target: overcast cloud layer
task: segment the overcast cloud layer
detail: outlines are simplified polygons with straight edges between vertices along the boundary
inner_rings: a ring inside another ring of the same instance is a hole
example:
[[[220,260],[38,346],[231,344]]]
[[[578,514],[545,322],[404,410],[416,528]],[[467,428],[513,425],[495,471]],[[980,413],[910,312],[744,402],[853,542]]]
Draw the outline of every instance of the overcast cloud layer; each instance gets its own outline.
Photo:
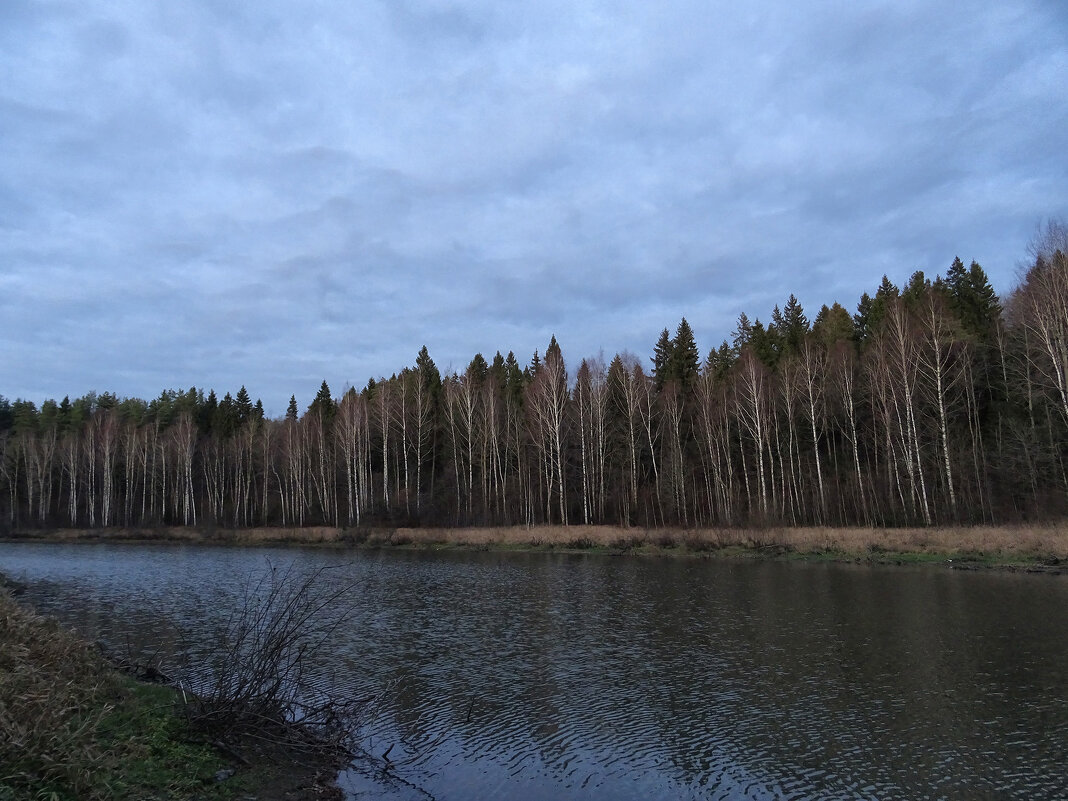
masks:
[[[764,319],[794,291],[810,314],[837,299],[849,308],[886,273],[900,284],[916,269],[943,273],[955,255],[984,264],[998,292],[1007,293],[1038,224],[1068,214],[1068,8],[1061,0],[723,3],[442,0],[359,2],[6,2],[0,18],[0,394],[36,400],[95,390],[151,398],[167,387],[247,388],[277,416],[293,392],[304,407],[325,377],[335,392],[410,364],[423,343],[441,367],[462,370],[476,351],[514,350],[522,363],[555,332],[572,369],[583,356],[629,349],[646,359],[660,330],[687,316],[705,353],[729,334],[740,311]]]

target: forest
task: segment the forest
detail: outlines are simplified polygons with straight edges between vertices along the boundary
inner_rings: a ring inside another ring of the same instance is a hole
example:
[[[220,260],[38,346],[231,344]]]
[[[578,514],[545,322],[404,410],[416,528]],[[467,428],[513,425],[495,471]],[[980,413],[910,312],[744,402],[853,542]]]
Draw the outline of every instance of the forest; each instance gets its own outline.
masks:
[[[661,333],[649,364],[629,353],[583,360],[570,371],[556,338],[522,365],[513,353],[474,357],[463,372],[442,376],[424,345],[411,366],[334,398],[325,380],[303,414],[294,396],[283,419],[268,419],[242,386],[234,395],[170,390],[149,401],[106,393],[41,403],[0,398],[0,530],[48,527],[391,525],[440,526],[598,524],[646,527],[1001,524],[1061,519],[1068,508],[1068,229],[1052,223],[1034,247],[1018,286],[1000,300],[979,264],[955,260],[942,277],[915,272],[900,288],[885,277],[873,294],[863,294],[853,315],[838,303],[822,307],[811,321],[793,295],[763,323],[742,313],[730,339],[702,357],[687,319]]]

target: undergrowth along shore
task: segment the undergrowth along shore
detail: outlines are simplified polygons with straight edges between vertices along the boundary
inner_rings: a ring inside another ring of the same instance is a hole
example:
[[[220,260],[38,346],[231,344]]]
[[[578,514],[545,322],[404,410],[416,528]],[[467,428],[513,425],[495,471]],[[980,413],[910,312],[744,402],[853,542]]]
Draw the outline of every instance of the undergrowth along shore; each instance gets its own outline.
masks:
[[[340,547],[440,549],[588,551],[645,555],[678,555],[731,558],[771,558],[889,563],[945,563],[953,566],[1032,567],[1047,572],[1068,571],[1068,522],[1035,526],[896,528],[771,527],[765,528],[647,529],[610,526],[541,526],[442,528],[394,528],[270,527],[248,528],[186,527],[27,530],[10,533],[3,540],[71,542],[174,542],[234,545],[319,545]]]
[[[118,671],[97,649],[74,632],[16,602],[4,577],[0,574],[0,801],[43,799],[50,801],[222,801],[235,798],[274,801],[315,797],[340,799],[340,791],[332,782],[340,765],[335,759],[315,759],[283,748],[231,751],[196,729],[183,712],[184,695],[173,687],[141,681]]]

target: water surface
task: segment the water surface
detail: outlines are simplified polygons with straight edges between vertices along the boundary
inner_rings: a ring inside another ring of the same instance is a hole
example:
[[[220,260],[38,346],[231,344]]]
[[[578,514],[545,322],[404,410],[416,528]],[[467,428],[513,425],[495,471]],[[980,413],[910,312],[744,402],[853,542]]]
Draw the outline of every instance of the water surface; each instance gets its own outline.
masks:
[[[541,553],[344,552],[308,549],[241,549],[173,545],[1,544],[0,570],[30,585],[29,600],[115,647],[155,651],[178,671],[194,671],[236,601],[239,581],[271,564],[309,569],[330,565],[329,580],[351,585],[352,620],[318,656],[322,676],[345,694],[378,698],[376,715],[363,733],[365,746],[378,755],[391,747],[392,771],[358,764],[340,778],[352,798],[521,799],[791,799],[1064,798],[1068,780],[1068,580],[1058,577],[809,563],[742,562]]]

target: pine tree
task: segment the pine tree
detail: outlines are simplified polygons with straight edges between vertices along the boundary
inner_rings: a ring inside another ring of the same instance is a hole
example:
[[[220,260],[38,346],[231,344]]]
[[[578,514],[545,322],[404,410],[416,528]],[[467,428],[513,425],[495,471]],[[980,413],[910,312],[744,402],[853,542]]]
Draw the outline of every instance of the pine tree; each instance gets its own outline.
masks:
[[[291,395],[285,416],[286,421],[296,421],[298,417],[298,408],[295,395]]]

